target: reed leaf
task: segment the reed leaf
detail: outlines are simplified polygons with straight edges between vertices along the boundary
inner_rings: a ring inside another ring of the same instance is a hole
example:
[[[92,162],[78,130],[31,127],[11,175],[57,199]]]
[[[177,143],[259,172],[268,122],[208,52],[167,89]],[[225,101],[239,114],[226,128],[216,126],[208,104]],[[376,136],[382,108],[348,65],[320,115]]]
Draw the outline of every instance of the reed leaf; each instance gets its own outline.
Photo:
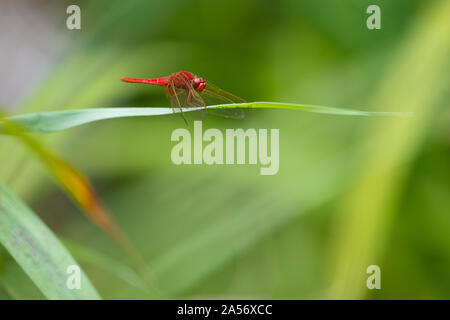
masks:
[[[180,112],[180,110],[168,108],[150,107],[132,107],[128,108],[102,108],[82,109],[59,111],[41,112],[14,116],[9,119],[17,123],[24,129],[30,132],[47,133],[60,131],[97,121],[118,118],[129,117],[165,115]],[[324,114],[350,116],[382,116],[411,115],[406,112],[402,113],[394,112],[372,112],[321,106],[268,102],[250,102],[252,103],[227,104],[208,106],[207,109],[279,109],[296,110]],[[183,109],[183,112],[189,112],[202,110],[202,107]],[[3,130],[0,126],[0,134]]]

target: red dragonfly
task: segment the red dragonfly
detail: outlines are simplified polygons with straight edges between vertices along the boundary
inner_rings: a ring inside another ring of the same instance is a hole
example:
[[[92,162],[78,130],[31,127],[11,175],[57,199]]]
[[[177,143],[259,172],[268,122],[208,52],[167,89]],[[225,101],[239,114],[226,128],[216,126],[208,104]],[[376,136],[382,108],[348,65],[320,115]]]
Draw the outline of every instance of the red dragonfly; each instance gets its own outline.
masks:
[[[125,82],[151,84],[162,86],[166,87],[166,95],[170,100],[172,109],[179,108],[183,119],[187,123],[186,119],[183,112],[183,107],[198,107],[202,106],[206,108],[205,98],[211,98],[227,103],[242,103],[246,101],[207,82],[202,77],[198,77],[191,73],[186,71],[181,71],[168,76],[150,79],[143,79],[124,77],[120,79]],[[212,113],[228,118],[237,118],[242,119],[245,113],[239,109],[215,109]],[[185,97],[183,102],[182,96]]]

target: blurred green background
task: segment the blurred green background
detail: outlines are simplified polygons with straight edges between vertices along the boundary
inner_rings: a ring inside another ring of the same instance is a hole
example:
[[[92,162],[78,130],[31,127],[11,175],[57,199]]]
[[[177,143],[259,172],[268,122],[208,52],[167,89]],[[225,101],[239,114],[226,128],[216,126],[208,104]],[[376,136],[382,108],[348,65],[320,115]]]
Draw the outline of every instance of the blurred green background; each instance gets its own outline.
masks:
[[[260,176],[257,166],[175,166],[170,159],[172,130],[185,126],[180,117],[167,116],[103,121],[56,134],[36,136],[90,178],[115,219],[144,258],[148,268],[146,274],[137,276],[113,241],[89,221],[56,186],[38,160],[8,138],[0,138],[0,179],[33,208],[64,243],[86,272],[103,299],[186,298],[450,299],[450,113],[449,109],[450,1],[364,0],[285,0],[279,1],[259,0],[231,1],[181,0],[77,1],[82,13],[82,30],[66,30],[66,8],[72,1],[1,1],[0,5],[1,70],[0,99],[10,114],[91,107],[170,106],[160,87],[123,84],[119,77],[158,77],[186,69],[249,101],[270,101],[321,105],[376,111],[414,111],[412,118],[345,117],[276,110],[250,110],[243,121],[207,116],[203,128],[280,128],[280,170],[276,176]],[[0,298],[42,298],[41,294],[4,249],[0,257]],[[368,30],[366,8],[372,4],[380,5],[382,30]],[[378,265],[381,269],[381,290],[367,290],[367,266]],[[160,294],[146,288],[142,277],[150,280]]]

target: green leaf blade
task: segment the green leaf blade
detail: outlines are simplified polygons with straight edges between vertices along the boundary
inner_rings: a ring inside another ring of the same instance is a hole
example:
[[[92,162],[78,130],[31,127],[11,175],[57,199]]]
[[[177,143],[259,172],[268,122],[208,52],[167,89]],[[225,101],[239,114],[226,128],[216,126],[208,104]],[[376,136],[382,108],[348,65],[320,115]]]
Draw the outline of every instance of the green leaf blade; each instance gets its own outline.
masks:
[[[66,284],[67,280],[70,275],[66,272],[68,267],[77,264],[70,254],[63,246],[56,237],[36,215],[4,186],[0,184],[0,241],[34,283],[48,299],[90,299],[88,300],[100,299],[100,297],[82,270],[80,271],[81,283],[80,289],[68,289]]]
[[[172,110],[171,108],[143,107],[118,108],[101,108],[70,110],[63,111],[43,112],[14,116],[8,119],[18,123],[22,128],[31,132],[48,133],[60,131],[97,121],[110,119],[127,117],[148,116],[168,115],[174,113],[180,113],[179,109]],[[227,104],[208,106],[207,109],[278,109],[303,111],[324,114],[348,116],[387,116],[410,115],[409,113],[385,112],[372,112],[321,106],[267,102],[250,102],[252,103]],[[184,113],[205,109],[202,107],[182,109]],[[0,126],[0,133],[4,131]]]

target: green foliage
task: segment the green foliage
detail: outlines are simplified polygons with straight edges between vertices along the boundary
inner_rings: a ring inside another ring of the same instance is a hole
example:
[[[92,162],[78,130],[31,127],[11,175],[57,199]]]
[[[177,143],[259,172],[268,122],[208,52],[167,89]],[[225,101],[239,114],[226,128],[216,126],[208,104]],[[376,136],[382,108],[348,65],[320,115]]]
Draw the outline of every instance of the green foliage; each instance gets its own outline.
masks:
[[[77,265],[75,261],[63,246],[53,234],[36,215],[8,190],[0,184],[0,243],[4,246],[34,283],[48,299],[99,299],[99,296],[84,273],[81,273],[81,288],[76,290],[69,290],[66,284],[69,275],[66,271],[69,266]],[[17,292],[23,292],[27,282],[23,279],[18,278],[19,284],[15,286],[10,279],[13,273],[11,269],[3,269],[7,275],[1,282],[10,289],[13,295],[17,297]],[[36,298],[28,294],[28,298]],[[25,296],[18,296],[20,299]]]

